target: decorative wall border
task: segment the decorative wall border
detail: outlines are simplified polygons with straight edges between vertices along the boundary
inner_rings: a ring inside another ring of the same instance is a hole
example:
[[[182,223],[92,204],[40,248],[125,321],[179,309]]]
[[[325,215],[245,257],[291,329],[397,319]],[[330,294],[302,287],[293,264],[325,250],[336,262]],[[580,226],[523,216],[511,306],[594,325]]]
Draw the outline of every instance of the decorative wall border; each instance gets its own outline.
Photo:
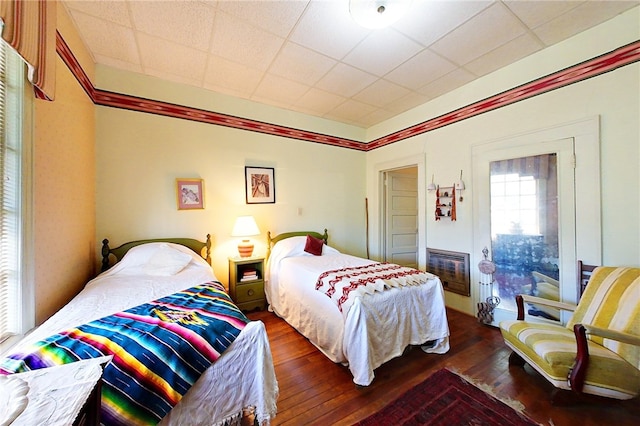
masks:
[[[624,66],[640,61],[640,40],[631,43],[594,58],[556,72],[452,111],[374,140],[368,143],[235,116],[186,106],[107,91],[95,88],[59,32],[57,32],[56,49],[58,54],[78,81],[94,104],[206,123],[288,138],[363,151],[369,151],[461,121],[508,105],[612,71]]]

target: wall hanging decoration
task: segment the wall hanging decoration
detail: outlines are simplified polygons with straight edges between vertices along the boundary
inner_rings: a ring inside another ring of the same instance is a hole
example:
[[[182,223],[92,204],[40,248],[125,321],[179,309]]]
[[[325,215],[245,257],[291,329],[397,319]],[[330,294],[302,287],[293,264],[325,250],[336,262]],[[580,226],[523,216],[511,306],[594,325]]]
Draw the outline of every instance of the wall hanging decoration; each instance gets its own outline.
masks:
[[[480,287],[480,295],[478,304],[478,314],[477,312],[478,321],[484,324],[491,324],[494,318],[493,314],[494,310],[500,302],[500,298],[493,295],[494,274],[496,269],[495,263],[488,259],[488,250],[486,246],[482,251],[484,259],[479,262],[478,267],[481,274],[479,283]]]
[[[274,168],[254,167],[245,167],[246,204],[275,203],[275,191]]]
[[[177,178],[176,182],[177,200],[178,210],[204,209],[204,183],[203,179]]]

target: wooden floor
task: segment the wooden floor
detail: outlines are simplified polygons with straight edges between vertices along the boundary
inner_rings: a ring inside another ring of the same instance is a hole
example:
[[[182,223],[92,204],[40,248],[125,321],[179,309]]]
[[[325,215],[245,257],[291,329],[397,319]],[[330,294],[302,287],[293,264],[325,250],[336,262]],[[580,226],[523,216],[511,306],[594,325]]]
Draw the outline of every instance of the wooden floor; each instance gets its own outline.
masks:
[[[269,312],[250,313],[248,318],[264,321],[268,334],[280,390],[277,406],[279,412],[271,425],[350,425],[376,411],[439,369],[448,368],[476,381],[490,386],[498,398],[516,400],[523,404],[525,414],[540,424],[557,426],[570,425],[640,425],[640,403],[638,399],[622,402],[597,399],[566,407],[553,406],[548,400],[552,387],[540,375],[529,367],[521,368],[507,366],[510,352],[505,346],[499,331],[495,328],[479,324],[474,317],[448,309],[451,350],[445,355],[426,354],[416,346],[400,357],[390,361],[376,370],[374,382],[369,387],[356,387],[347,368],[330,361],[294,329],[281,319]]]

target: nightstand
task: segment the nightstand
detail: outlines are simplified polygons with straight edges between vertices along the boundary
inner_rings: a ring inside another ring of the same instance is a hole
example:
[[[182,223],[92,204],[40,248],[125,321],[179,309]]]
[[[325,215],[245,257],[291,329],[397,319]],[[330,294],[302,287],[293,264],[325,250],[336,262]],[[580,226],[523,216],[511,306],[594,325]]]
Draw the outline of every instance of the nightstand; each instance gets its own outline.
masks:
[[[250,257],[246,258],[238,257],[231,257],[229,260],[229,292],[231,297],[240,309],[244,311],[249,311],[257,308],[261,310],[265,308],[266,301],[264,289],[264,257]]]

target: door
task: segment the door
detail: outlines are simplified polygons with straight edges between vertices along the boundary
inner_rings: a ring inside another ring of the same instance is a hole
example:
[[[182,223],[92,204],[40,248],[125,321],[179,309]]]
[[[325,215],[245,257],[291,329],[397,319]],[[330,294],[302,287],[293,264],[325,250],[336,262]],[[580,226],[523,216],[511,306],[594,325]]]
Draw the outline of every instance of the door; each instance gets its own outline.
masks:
[[[418,196],[417,167],[408,168],[385,172],[385,240],[384,261],[418,269]]]
[[[488,150],[479,155],[477,174],[478,190],[481,195],[477,195],[479,243],[489,249],[496,267],[490,294],[497,297],[499,302],[494,311],[494,325],[504,319],[513,319],[516,315],[515,295],[525,293],[554,300],[569,301],[575,300],[575,272],[576,247],[575,242],[575,212],[574,141],[572,137],[559,140]],[[557,321],[566,320],[559,311],[538,306],[531,305],[524,307],[530,315]],[[478,301],[484,301],[485,294],[478,294]]]

